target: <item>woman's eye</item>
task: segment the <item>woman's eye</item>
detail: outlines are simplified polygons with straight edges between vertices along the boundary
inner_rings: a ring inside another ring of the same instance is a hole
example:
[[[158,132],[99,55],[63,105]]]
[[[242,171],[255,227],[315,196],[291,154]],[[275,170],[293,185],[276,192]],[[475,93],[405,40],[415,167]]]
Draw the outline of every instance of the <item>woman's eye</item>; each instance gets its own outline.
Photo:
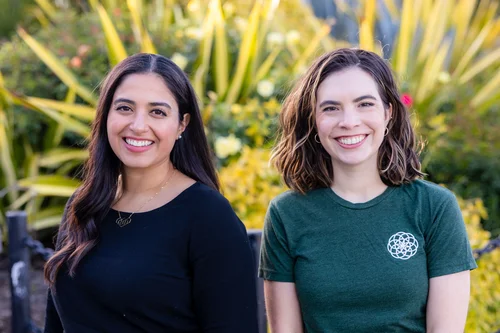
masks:
[[[124,111],[126,112],[131,111],[131,108],[127,106],[120,106],[116,108],[118,109],[116,110],[120,111]]]
[[[328,106],[330,107],[325,107],[323,110],[323,112],[331,111],[335,111],[339,109],[338,108],[333,106]]]
[[[151,111],[154,115],[161,116],[166,116],[166,114],[163,110],[157,109],[155,109]]]
[[[360,106],[365,107],[373,107],[374,105],[374,103],[368,102],[364,102],[360,104]]]

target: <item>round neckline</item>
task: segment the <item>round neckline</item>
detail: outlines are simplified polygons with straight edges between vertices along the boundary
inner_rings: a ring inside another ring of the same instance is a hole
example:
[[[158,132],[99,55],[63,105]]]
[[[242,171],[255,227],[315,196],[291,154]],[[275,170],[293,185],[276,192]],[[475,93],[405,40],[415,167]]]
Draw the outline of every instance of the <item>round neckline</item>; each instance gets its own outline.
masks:
[[[350,209],[364,209],[369,208],[378,204],[387,198],[396,188],[396,186],[388,186],[382,193],[375,197],[365,202],[359,203],[354,203],[344,199],[334,192],[331,187],[326,188],[329,195],[334,201],[340,205]]]
[[[190,190],[200,186],[202,184],[198,181],[195,182],[181,192],[175,197],[173,199],[158,207],[147,211],[139,212],[132,213],[132,212],[120,210],[117,210],[111,207],[110,210],[111,211],[117,214],[118,214],[118,212],[121,214],[127,214],[140,215],[152,213],[156,212],[165,208],[166,207],[171,205],[180,200],[186,195],[187,195]]]

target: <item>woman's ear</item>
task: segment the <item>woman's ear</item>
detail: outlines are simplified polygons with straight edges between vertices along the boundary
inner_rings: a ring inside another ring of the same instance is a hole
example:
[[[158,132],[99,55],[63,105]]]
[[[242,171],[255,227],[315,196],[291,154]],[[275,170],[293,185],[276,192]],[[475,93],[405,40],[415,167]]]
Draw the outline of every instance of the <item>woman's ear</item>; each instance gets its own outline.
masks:
[[[393,107],[391,103],[390,102],[389,106],[390,107],[385,110],[385,124],[387,125],[392,117],[393,109]]]
[[[189,113],[185,113],[183,116],[183,118],[180,123],[179,130],[179,131],[178,135],[182,134],[188,125],[190,120],[190,115]]]

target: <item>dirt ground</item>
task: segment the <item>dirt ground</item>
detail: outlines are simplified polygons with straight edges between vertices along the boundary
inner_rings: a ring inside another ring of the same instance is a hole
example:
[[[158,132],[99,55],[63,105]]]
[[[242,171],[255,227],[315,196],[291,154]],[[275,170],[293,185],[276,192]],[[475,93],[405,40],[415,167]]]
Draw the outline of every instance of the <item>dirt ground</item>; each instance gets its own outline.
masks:
[[[43,328],[46,302],[46,296],[47,288],[43,281],[42,260],[35,258],[32,263],[32,267],[30,279],[31,283],[30,285],[31,315],[32,320],[39,328]],[[0,333],[16,333],[11,331],[11,309],[10,284],[8,274],[8,259],[4,256],[0,256]]]

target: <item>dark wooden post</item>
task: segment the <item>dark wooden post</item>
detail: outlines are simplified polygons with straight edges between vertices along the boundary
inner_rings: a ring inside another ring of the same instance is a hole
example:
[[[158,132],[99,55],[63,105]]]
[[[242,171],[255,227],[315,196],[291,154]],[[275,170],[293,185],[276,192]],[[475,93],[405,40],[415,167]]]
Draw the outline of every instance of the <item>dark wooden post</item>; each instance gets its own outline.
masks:
[[[267,333],[267,319],[265,305],[264,294],[263,281],[260,277],[257,280],[257,293],[258,309],[258,313],[259,333]],[[257,229],[248,230],[248,235],[254,256],[256,268],[258,269],[259,262],[262,231]]]
[[[30,252],[24,243],[28,235],[27,230],[27,214],[23,211],[10,211],[6,213],[8,230],[8,244],[9,266],[11,293],[12,315],[12,333],[30,333],[30,295],[29,284],[30,262]]]

